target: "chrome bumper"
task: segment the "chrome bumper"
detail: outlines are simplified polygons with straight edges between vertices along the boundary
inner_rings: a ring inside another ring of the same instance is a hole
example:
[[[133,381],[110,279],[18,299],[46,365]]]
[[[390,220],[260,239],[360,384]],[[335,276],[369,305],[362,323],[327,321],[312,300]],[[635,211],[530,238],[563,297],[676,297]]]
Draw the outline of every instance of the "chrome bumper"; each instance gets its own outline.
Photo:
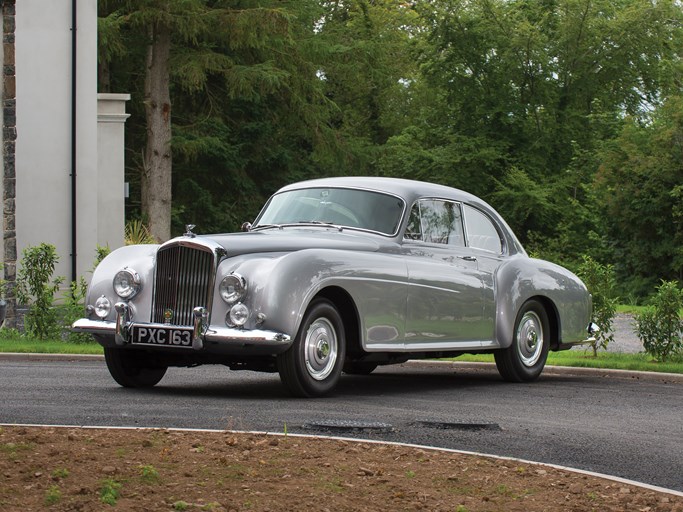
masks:
[[[241,347],[245,344],[257,344],[262,347],[286,347],[291,341],[291,337],[286,334],[272,331],[255,329],[251,330],[223,327],[214,328],[207,325],[208,314],[204,308],[195,308],[192,343],[192,350],[203,350],[205,342],[214,342],[227,347],[232,345]],[[115,343],[120,346],[131,344],[130,331],[133,323],[130,319],[130,312],[128,306],[123,303],[117,303],[115,307],[117,314],[117,318],[115,322],[82,318],[72,324],[72,332],[87,333],[98,335],[114,336]],[[166,328],[170,327],[164,324],[136,323],[138,325],[144,325],[151,328]]]
[[[600,330],[599,326],[593,322],[590,322],[587,329],[588,335],[589,336],[585,339],[583,343],[591,343],[595,341],[596,341],[596,336],[595,336]]]

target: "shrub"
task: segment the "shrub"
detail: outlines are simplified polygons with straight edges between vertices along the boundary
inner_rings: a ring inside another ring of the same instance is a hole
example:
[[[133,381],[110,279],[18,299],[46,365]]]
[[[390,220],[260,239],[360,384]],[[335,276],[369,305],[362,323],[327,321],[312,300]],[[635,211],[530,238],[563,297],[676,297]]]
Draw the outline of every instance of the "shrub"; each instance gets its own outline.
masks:
[[[74,343],[87,343],[93,340],[92,336],[88,334],[72,332],[71,327],[72,323],[84,315],[84,303],[88,285],[84,278],[80,277],[79,281],[75,281],[71,282],[69,290],[65,292],[63,298],[64,300],[62,305],[58,307],[59,315],[61,322],[62,337],[68,341]]]
[[[609,343],[614,340],[612,323],[615,315],[618,299],[612,296],[615,283],[614,270],[613,265],[604,265],[594,260],[589,256],[584,256],[577,273],[584,282],[592,296],[593,306],[593,321],[600,327],[600,331],[595,334],[595,341],[589,343],[593,350],[593,355],[597,356],[598,349],[606,349]]]
[[[144,244],[154,244],[158,242],[151,233],[146,225],[140,220],[130,220],[125,226],[125,245]]]
[[[43,243],[36,247],[27,247],[22,253],[21,267],[17,275],[17,298],[20,303],[27,305],[29,309],[25,317],[25,327],[28,334],[39,339],[43,339],[58,336],[59,332],[56,313],[53,307],[54,295],[63,281],[63,277],[52,278],[58,258],[55,246]]]
[[[676,281],[663,281],[657,288],[657,292],[652,300],[652,304],[643,312],[635,316],[636,326],[636,333],[642,342],[646,352],[658,361],[664,361],[681,351],[683,332],[683,322],[680,315],[680,311],[683,306],[683,292]]]

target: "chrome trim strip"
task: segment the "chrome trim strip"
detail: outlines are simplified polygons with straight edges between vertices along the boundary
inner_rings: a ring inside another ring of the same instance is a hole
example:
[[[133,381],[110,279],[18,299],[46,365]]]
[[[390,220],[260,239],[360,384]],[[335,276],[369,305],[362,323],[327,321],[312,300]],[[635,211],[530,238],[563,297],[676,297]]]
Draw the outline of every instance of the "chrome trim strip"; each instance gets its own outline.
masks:
[[[200,351],[206,342],[214,342],[220,344],[241,346],[248,343],[257,343],[261,346],[283,347],[288,345],[291,341],[291,337],[287,334],[264,330],[248,330],[229,328],[225,327],[208,330],[198,338],[203,342],[201,347],[197,348],[193,341],[193,348]],[[76,321],[72,326],[72,330],[76,332],[106,335],[115,335],[117,330],[117,322],[113,322],[87,319],[83,318]],[[160,324],[139,324],[160,328],[168,328],[168,325]],[[130,342],[125,341],[126,345]],[[129,328],[130,324],[126,327]]]
[[[114,334],[116,331],[116,322],[112,322],[99,320],[93,320],[86,318],[82,318],[75,321],[72,325],[71,330],[78,333],[103,334]]]
[[[287,334],[264,330],[245,330],[225,327],[223,328],[212,329],[208,330],[204,336],[205,341],[215,341],[220,342],[222,341],[248,343],[249,342],[257,342],[261,344],[276,347],[289,345],[291,337]]]

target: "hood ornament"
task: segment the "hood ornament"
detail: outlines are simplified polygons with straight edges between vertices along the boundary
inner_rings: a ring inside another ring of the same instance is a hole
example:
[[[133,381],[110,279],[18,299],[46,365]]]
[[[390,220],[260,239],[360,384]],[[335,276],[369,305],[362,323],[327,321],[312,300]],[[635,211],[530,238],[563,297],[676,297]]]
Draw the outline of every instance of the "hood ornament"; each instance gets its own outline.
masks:
[[[189,224],[185,226],[186,231],[184,234],[184,236],[192,238],[196,237],[196,234],[191,231],[196,227],[194,224]]]

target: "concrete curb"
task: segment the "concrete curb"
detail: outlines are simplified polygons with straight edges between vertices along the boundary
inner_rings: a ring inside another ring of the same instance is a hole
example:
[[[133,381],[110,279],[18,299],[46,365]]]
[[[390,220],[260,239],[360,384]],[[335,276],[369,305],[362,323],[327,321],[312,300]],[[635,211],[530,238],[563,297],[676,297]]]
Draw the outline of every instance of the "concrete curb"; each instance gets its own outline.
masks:
[[[683,374],[608,369],[555,366],[545,366],[543,376],[581,376],[632,379],[646,381],[671,382],[683,383]],[[0,361],[22,361],[26,362],[37,361],[101,361],[105,358],[101,355],[79,354],[0,353]],[[487,363],[448,361],[411,360],[404,364],[411,367],[430,366],[444,367],[449,366],[458,371],[497,371],[494,363]]]
[[[683,383],[683,374],[668,373],[660,372],[650,372],[594,368],[555,366],[547,366],[544,368],[542,376],[578,376],[601,377],[643,380],[643,381],[674,382],[679,382]],[[497,372],[496,368],[494,363],[461,362],[457,361],[433,361],[413,360],[405,364],[412,366],[427,365],[452,366],[454,370],[487,371]]]

